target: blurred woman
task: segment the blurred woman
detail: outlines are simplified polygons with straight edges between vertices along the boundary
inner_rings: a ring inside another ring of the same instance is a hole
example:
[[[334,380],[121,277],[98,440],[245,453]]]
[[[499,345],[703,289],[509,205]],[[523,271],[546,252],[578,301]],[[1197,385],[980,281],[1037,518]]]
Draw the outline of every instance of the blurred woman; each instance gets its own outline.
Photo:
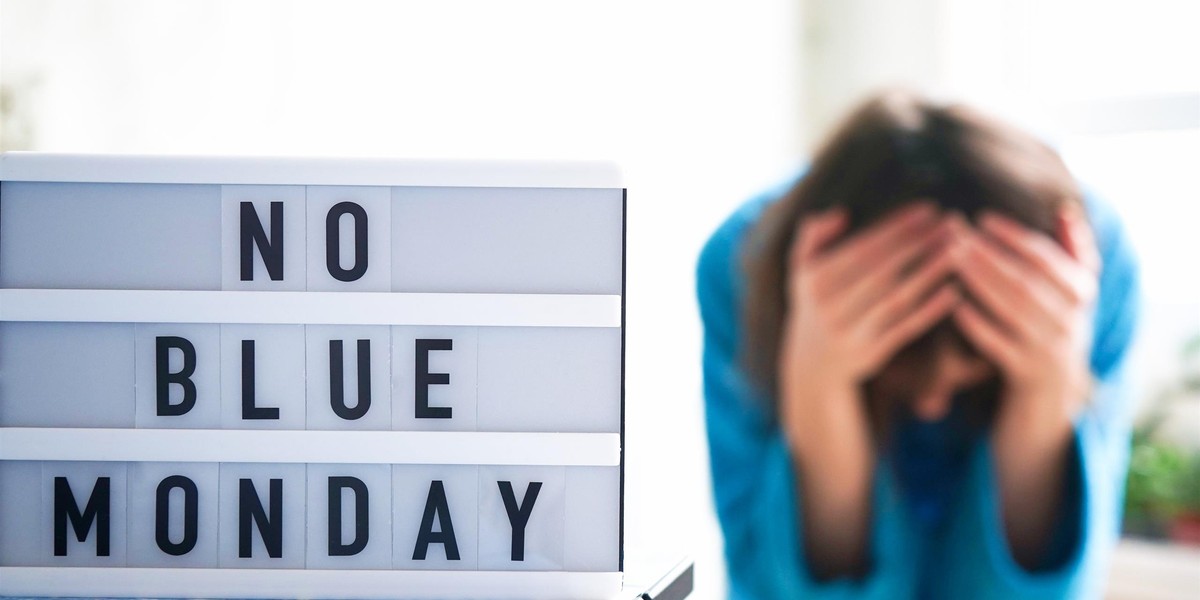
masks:
[[[724,534],[732,598],[860,597],[899,598],[1057,598],[1098,596],[1108,555],[1116,539],[1131,414],[1120,373],[1135,321],[1137,299],[1136,262],[1112,209],[1081,191],[1055,152],[1031,136],[962,106],[939,106],[904,92],[877,95],[848,116],[797,180],[744,204],[715,232],[700,255],[697,290],[705,329],[704,365],[707,424],[717,511]]]

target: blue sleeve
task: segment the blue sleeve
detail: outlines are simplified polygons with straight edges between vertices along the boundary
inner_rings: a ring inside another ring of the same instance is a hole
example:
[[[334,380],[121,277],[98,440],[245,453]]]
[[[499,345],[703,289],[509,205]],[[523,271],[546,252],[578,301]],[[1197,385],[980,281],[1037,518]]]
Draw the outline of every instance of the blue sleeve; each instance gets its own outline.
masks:
[[[803,549],[800,510],[802,503],[790,455],[784,440],[738,362],[741,281],[738,248],[750,218],[744,211],[737,214],[712,236],[700,257],[697,276],[698,296],[704,328],[703,370],[707,428],[716,509],[725,540],[725,555],[732,597],[766,600],[790,598],[890,598],[911,596],[916,574],[911,536],[906,536],[897,491],[883,467],[877,469],[870,543],[871,570],[864,578],[816,582],[807,569]]]
[[[990,446],[985,442],[976,447],[966,481],[965,493],[957,505],[939,554],[945,569],[937,583],[950,598],[952,590],[971,590],[974,598],[1100,598],[1109,557],[1119,535],[1124,477],[1127,469],[1132,416],[1132,400],[1125,373],[1126,354],[1133,337],[1139,306],[1138,271],[1135,256],[1113,208],[1089,195],[1084,200],[1103,260],[1093,324],[1095,330],[1089,364],[1094,378],[1093,395],[1076,421],[1063,505],[1063,515],[1055,532],[1047,568],[1031,570],[1019,566],[1011,554],[1003,528],[998,486]]]

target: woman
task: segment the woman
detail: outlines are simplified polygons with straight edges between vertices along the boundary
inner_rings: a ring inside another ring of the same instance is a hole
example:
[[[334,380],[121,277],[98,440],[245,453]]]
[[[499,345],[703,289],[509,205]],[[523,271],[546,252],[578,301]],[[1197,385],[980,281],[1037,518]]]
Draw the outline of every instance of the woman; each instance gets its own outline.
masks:
[[[858,597],[887,598],[1037,598],[1096,597],[1103,583],[1106,559],[1116,539],[1129,430],[1129,399],[1121,390],[1123,360],[1132,335],[1137,298],[1136,264],[1112,209],[1080,191],[1056,153],[1033,138],[963,107],[939,107],[909,94],[892,92],[872,98],[843,123],[796,182],[746,203],[717,230],[700,254],[698,293],[705,330],[704,368],[707,421],[717,511],[724,533],[731,594],[735,598]]]

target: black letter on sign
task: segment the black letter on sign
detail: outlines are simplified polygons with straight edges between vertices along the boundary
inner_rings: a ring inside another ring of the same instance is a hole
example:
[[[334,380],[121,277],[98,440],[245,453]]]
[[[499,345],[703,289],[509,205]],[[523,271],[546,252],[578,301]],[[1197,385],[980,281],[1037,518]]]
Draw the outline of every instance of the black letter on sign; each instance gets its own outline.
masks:
[[[354,409],[347,406],[345,402],[343,367],[343,344],[341,340],[330,340],[330,380],[331,406],[336,415],[346,420],[356,420],[365,415],[370,408],[371,400],[370,375],[370,340],[362,339],[357,341],[358,359],[357,375],[358,379],[358,401]]]
[[[364,482],[357,478],[348,476],[336,476],[328,478],[328,556],[349,556],[358,554],[366,547],[369,537],[368,504],[368,490]],[[355,537],[349,544],[342,544],[342,489],[351,489],[355,497]]]
[[[535,502],[543,482],[531,482],[528,486],[520,506],[517,504],[511,482],[507,481],[498,481],[499,487],[512,530],[511,555],[511,561],[524,561],[525,530]]]
[[[242,340],[242,419],[247,420],[270,420],[279,419],[279,407],[258,407],[255,403],[255,340]]]
[[[110,556],[110,477],[98,477],[84,509],[81,513],[75,500],[66,477],[55,477],[54,486],[54,556],[67,556],[67,522],[70,521],[79,542],[85,541],[94,520],[96,523],[96,556]]]
[[[271,280],[278,281],[283,280],[283,202],[270,202],[270,212],[271,232],[269,241],[252,202],[240,202],[240,236],[241,246],[240,269],[240,280],[245,281],[253,281],[253,246],[257,245]]]
[[[327,214],[326,225],[326,249],[327,269],[332,276],[340,281],[347,282],[358,280],[365,274],[368,266],[367,224],[369,220],[364,209],[356,203],[345,201],[333,206]],[[354,218],[355,234],[355,246],[354,265],[349,269],[342,269],[340,265],[340,216],[350,214]]]
[[[157,487],[156,496],[156,543],[163,552],[175,556],[181,556],[191,551],[197,542],[198,522],[198,491],[194,482],[189,478],[179,475],[174,475],[163,479]],[[181,489],[184,495],[183,538],[178,544],[171,541],[169,535],[170,491],[176,488]]]
[[[186,414],[194,407],[197,392],[195,384],[190,378],[194,373],[196,366],[196,352],[193,344],[187,339],[176,336],[157,336],[156,341],[156,372],[157,416],[178,416]],[[183,365],[179,372],[173,373],[169,371],[169,358],[171,349],[179,349],[183,355]],[[170,404],[170,387],[172,383],[179,384],[183,390],[183,398],[179,404]]]
[[[269,557],[280,558],[282,554],[282,479],[269,479],[269,517],[265,512],[252,480],[243,478],[239,480],[239,557],[248,558],[252,557],[251,528],[252,520],[258,528]]]
[[[416,339],[415,344],[415,418],[449,419],[452,415],[452,407],[429,407],[429,386],[436,384],[444,385],[450,382],[450,374],[440,373],[429,373],[429,352],[435,350],[452,351],[452,339]]]
[[[429,545],[433,543],[440,543],[444,545],[445,553],[448,560],[461,560],[453,528],[452,521],[442,481],[436,480],[431,482],[426,504],[413,555],[413,560],[426,560]],[[432,530],[435,516],[437,517],[440,531],[436,532]]]

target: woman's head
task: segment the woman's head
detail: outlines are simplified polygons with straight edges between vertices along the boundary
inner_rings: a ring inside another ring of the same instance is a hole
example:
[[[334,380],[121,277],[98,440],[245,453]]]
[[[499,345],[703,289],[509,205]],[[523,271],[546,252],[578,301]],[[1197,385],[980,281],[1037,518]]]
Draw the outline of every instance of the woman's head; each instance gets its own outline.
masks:
[[[1030,228],[1056,237],[1057,215],[1064,204],[1080,203],[1080,192],[1055,151],[1029,135],[965,107],[937,105],[913,94],[894,91],[876,95],[851,113],[816,154],[803,179],[764,214],[745,249],[745,264],[749,282],[745,307],[744,362],[760,386],[773,398],[781,331],[787,310],[788,256],[801,220],[835,206],[843,209],[848,217],[845,237],[875,223],[897,209],[918,200],[928,200],[946,210],[958,211],[972,223],[984,209],[1001,213]],[[866,396],[876,407],[877,425],[886,422],[897,402],[923,418],[938,418],[948,410],[950,396],[968,391],[986,400],[996,395],[998,373],[946,318],[895,354],[889,363],[862,385]]]

